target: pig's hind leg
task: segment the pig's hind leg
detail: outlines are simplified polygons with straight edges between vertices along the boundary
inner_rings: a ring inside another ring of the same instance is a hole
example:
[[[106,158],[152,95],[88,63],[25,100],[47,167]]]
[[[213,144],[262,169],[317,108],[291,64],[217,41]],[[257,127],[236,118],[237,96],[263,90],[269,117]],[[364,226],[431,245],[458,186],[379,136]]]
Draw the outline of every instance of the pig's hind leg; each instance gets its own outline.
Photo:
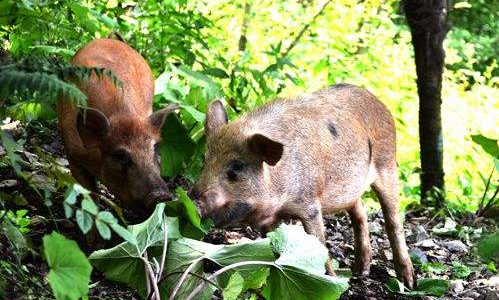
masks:
[[[396,274],[399,279],[405,283],[408,287],[412,288],[414,284],[412,263],[409,256],[402,223],[399,217],[399,210],[396,168],[388,168],[382,171],[379,176],[372,185],[372,186],[380,201],[385,221],[385,226],[393,253]]]
[[[370,268],[371,252],[371,247],[369,235],[368,226],[367,214],[363,206],[361,199],[360,199],[355,202],[355,204],[349,211],[349,213],[354,233],[354,242],[355,260],[354,264],[352,268],[353,273],[357,276],[368,276]]]
[[[316,202],[318,203],[308,206],[304,213],[299,217],[306,233],[311,234],[317,237],[321,243],[325,244],[325,236],[323,219],[322,214],[322,209],[319,201]],[[331,259],[328,257],[326,264],[326,270],[329,275],[335,275],[333,268]]]

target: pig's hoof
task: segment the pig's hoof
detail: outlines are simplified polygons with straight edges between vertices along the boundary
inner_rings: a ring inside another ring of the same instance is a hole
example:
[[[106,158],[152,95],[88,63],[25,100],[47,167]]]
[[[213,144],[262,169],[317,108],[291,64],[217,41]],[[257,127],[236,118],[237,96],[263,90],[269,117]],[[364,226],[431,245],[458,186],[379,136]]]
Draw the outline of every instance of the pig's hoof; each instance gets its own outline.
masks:
[[[405,272],[402,274],[402,278],[399,278],[405,285],[407,287],[410,289],[412,289],[415,287],[414,280],[414,276],[412,272],[410,270],[409,272]]]

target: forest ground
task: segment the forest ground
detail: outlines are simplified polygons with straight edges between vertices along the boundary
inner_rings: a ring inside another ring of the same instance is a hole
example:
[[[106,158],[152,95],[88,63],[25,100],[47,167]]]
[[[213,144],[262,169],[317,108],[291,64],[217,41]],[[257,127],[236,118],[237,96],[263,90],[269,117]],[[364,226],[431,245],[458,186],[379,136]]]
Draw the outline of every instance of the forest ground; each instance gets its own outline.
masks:
[[[404,226],[410,253],[420,261],[415,267],[417,277],[428,277],[435,275],[450,280],[450,287],[443,299],[467,299],[494,300],[499,299],[499,276],[490,271],[483,262],[478,261],[474,247],[479,236],[484,232],[495,232],[497,227],[492,219],[478,218],[472,214],[460,219],[444,218],[430,209],[419,209],[406,211]],[[13,195],[23,195],[8,203],[6,208],[16,210],[26,206],[32,214],[30,227],[28,249],[23,255],[3,235],[0,239],[0,260],[2,264],[0,275],[0,291],[4,290],[6,299],[50,299],[50,288],[45,280],[48,270],[46,263],[40,254],[42,236],[54,230],[58,230],[78,242],[80,246],[87,254],[91,251],[76,224],[65,217],[62,205],[62,195],[55,194],[50,211],[45,204],[42,197],[24,182],[16,177],[11,168],[0,168],[0,189],[5,193]],[[342,299],[437,299],[430,296],[408,296],[390,292],[386,285],[390,277],[395,276],[390,246],[383,227],[384,222],[381,212],[371,212],[369,216],[369,226],[373,251],[373,257],[370,275],[366,278],[350,278],[350,290],[343,294]],[[44,186],[51,184],[49,176],[44,172],[41,152],[55,158],[56,163],[67,169],[67,161],[64,157],[55,124],[51,126],[18,126],[12,130],[12,134],[26,140],[22,154],[23,158],[31,163],[30,179],[35,185]],[[339,213],[326,218],[327,247],[337,263],[338,275],[348,275],[353,258],[353,237],[349,219],[347,213]],[[128,287],[110,282],[98,275],[91,280],[98,283],[90,290],[90,299],[140,299]],[[213,230],[204,239],[209,242],[223,244],[237,243],[242,240],[259,238],[260,234],[247,226],[228,230]],[[124,211],[126,215],[133,220],[133,213]],[[0,148],[0,155],[5,155],[4,151]],[[114,242],[108,240],[107,247]],[[174,183],[170,183],[173,190]]]

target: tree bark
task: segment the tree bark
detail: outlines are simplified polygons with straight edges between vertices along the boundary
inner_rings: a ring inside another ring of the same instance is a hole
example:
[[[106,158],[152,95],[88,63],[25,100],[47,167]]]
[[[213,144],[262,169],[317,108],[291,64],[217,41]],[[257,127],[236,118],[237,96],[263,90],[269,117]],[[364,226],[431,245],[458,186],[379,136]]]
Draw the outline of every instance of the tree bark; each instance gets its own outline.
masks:
[[[437,201],[436,205],[442,205],[444,196],[443,145],[441,114],[441,99],[442,77],[445,53],[443,49],[443,42],[450,27],[447,21],[447,0],[405,0],[403,4],[406,17],[411,31],[414,50],[417,75],[417,81],[419,100],[419,124],[421,171],[421,191],[422,203],[431,204],[432,199]],[[436,188],[442,192],[433,193]]]

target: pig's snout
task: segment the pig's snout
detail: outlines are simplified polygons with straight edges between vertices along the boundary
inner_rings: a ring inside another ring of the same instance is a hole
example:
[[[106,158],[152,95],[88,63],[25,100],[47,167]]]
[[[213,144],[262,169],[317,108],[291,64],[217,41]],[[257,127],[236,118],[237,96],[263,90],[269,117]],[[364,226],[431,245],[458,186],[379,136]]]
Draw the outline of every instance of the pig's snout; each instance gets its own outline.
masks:
[[[149,208],[154,207],[157,203],[171,200],[172,198],[172,194],[164,187],[159,187],[148,193],[146,197],[146,206]]]

